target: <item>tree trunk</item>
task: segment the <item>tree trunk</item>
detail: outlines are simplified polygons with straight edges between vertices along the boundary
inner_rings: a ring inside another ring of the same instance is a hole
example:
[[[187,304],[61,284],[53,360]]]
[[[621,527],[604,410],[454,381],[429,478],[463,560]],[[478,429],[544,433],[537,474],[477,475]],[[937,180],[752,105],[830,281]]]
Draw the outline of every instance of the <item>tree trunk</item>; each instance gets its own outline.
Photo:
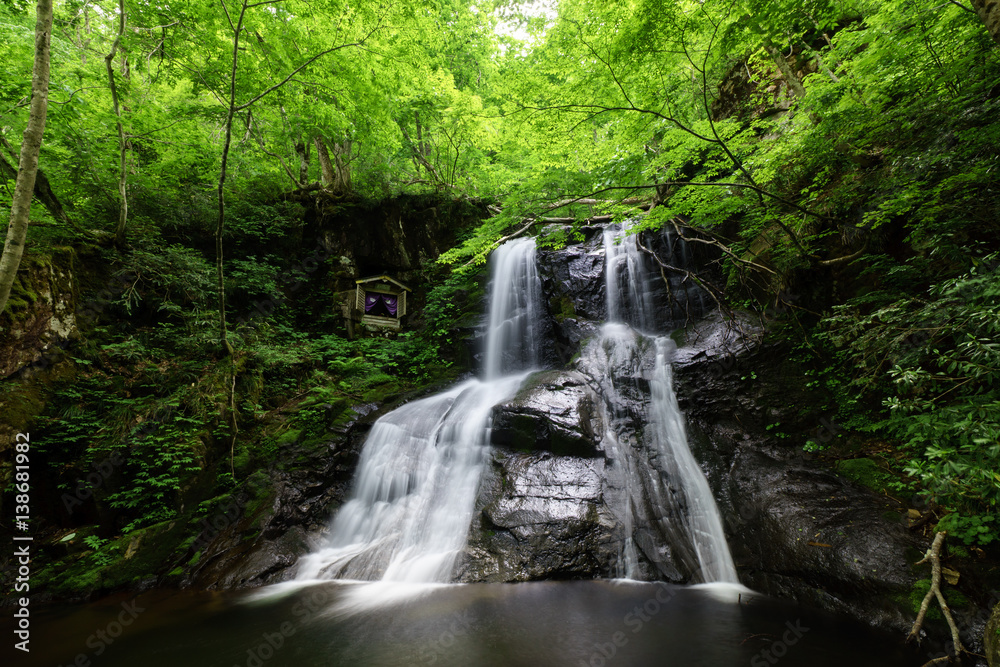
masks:
[[[805,90],[800,80],[784,57],[780,49],[769,41],[763,46],[774,61],[791,91],[797,97],[802,99],[805,95]]]
[[[426,159],[430,156],[430,149],[428,143],[424,141],[422,124],[420,120],[419,111],[415,109],[414,114],[417,137],[417,152]]]
[[[308,184],[310,160],[309,148],[309,144],[303,141],[300,141],[294,146],[299,159],[299,177],[298,179],[299,187],[304,187]]]
[[[12,202],[9,227],[0,263],[0,314],[5,309],[23,252],[29,220],[30,209],[38,165],[38,159],[46,121],[49,81],[49,59],[53,6],[52,0],[37,0],[36,11],[35,48],[29,121],[24,131],[14,195]]]
[[[333,191],[339,194],[346,194],[351,192],[352,187],[350,167],[350,156],[352,145],[351,140],[345,140],[332,145],[334,159],[335,179],[332,187]]]
[[[118,31],[109,53],[105,58],[106,67],[113,104],[113,110],[115,115],[119,142],[119,219],[116,227],[115,242],[120,247],[124,246],[126,239],[126,226],[128,210],[127,191],[126,192],[127,178],[126,162],[127,154],[127,144],[122,124],[119,100],[113,69],[113,61],[116,55],[120,41],[124,32],[126,19],[124,0],[119,0],[119,22]]]
[[[89,236],[89,233],[78,226],[66,213],[54,192],[45,174],[41,169],[37,169],[33,191],[34,197],[41,202],[55,219],[62,222],[82,234]],[[16,181],[18,170],[4,158],[0,152],[0,172]],[[6,140],[0,137],[0,145],[11,155],[15,155],[13,149]]]
[[[85,4],[82,11],[84,20],[84,32],[82,35],[78,26],[77,30],[77,34],[80,44],[81,62],[85,67],[87,63],[87,52],[91,41],[89,36],[91,32],[89,21],[89,5]],[[83,36],[85,33],[86,37]]]
[[[323,185],[328,187],[332,186],[336,179],[334,166],[323,138],[318,135],[314,137],[314,144],[316,149],[316,153],[321,167],[321,181]]]
[[[972,0],[973,7],[980,18],[986,27],[990,35],[997,44],[1000,44],[1000,0]]]

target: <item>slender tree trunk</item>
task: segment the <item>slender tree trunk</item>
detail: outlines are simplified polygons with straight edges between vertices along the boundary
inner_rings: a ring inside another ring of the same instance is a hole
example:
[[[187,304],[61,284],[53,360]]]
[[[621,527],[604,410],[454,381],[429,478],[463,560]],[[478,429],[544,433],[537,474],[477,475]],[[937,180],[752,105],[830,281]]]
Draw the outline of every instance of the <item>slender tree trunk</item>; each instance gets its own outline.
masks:
[[[423,132],[423,128],[420,120],[419,111],[415,109],[414,114],[417,138],[417,150],[421,156],[425,158],[429,157],[430,151],[428,143],[424,141]]]
[[[81,62],[85,67],[87,63],[87,51],[91,40],[89,36],[91,32],[89,21],[89,5],[85,4],[82,10],[84,21],[84,30],[82,34],[78,26],[77,30],[77,34],[80,44]]]
[[[0,314],[5,309],[24,249],[40,149],[46,121],[49,81],[49,60],[53,5],[52,0],[38,0],[36,9],[35,48],[29,120],[24,132],[7,236],[0,262]]]
[[[774,61],[791,91],[797,97],[802,99],[805,95],[805,91],[800,79],[796,75],[778,47],[769,41],[763,46]]]
[[[1000,44],[1000,0],[972,0],[973,7],[980,18],[986,27],[990,35],[997,44]]]
[[[128,211],[127,190],[127,171],[126,167],[127,155],[127,144],[122,124],[118,93],[113,70],[113,63],[125,28],[126,16],[124,0],[119,0],[119,22],[118,31],[110,51],[105,58],[106,67],[113,104],[113,110],[116,117],[116,121],[119,144],[119,219],[116,227],[115,242],[120,247],[124,246],[126,239],[126,227]]]
[[[228,356],[233,354],[233,349],[228,340],[224,275],[223,235],[225,223],[225,210],[224,187],[227,174],[227,163],[231,144],[233,119],[236,112],[236,86],[240,36],[247,7],[247,0],[243,0],[239,17],[234,27],[233,46],[230,80],[229,101],[225,126],[225,135],[217,193],[218,209],[217,226],[215,235],[217,287],[218,297],[220,346],[223,353]]]

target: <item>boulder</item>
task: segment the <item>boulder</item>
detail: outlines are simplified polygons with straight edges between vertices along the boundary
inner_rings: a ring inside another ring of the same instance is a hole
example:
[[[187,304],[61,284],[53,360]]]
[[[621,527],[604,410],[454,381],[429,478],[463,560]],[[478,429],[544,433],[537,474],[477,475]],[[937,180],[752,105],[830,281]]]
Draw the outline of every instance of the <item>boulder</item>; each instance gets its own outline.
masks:
[[[601,455],[600,443],[605,428],[597,408],[599,399],[582,374],[572,371],[547,371],[532,375],[514,398],[494,407],[491,444],[517,450],[544,450],[559,455],[592,457]]]
[[[483,484],[479,500],[480,510],[470,532],[468,546],[457,567],[456,579],[465,582],[508,582],[549,579],[614,577],[622,536],[620,524],[604,503],[605,460],[601,459],[551,455],[545,452],[527,454],[499,449],[494,451],[492,465]]]

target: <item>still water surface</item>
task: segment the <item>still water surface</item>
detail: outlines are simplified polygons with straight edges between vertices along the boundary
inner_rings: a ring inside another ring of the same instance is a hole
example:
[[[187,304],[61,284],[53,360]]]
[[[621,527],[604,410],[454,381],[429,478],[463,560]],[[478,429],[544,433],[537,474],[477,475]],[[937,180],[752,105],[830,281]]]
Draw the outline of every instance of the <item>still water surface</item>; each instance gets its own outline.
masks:
[[[767,666],[795,667],[920,665],[927,659],[903,647],[900,637],[880,634],[849,621],[776,600],[728,584],[682,587],[625,581],[581,581],[514,584],[437,585],[366,584],[335,582],[272,588],[249,594],[153,591],[134,597],[113,597],[88,605],[40,610],[34,615],[31,664],[54,665],[88,664],[100,667],[373,667],[500,667]]]

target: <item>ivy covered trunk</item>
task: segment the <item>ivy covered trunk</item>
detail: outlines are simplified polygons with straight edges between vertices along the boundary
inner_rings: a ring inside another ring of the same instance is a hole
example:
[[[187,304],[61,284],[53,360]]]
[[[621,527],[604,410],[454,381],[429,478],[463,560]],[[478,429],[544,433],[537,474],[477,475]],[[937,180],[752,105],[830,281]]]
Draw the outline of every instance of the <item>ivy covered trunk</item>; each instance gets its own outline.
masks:
[[[9,228],[0,265],[0,313],[5,309],[23,252],[27,231],[40,149],[46,120],[49,80],[49,55],[53,14],[52,0],[38,0],[36,12],[35,47],[30,114],[28,123],[24,132],[18,172],[12,204]]]
[[[1000,44],[1000,0],[972,0],[972,4],[978,16],[983,22],[994,41]]]

